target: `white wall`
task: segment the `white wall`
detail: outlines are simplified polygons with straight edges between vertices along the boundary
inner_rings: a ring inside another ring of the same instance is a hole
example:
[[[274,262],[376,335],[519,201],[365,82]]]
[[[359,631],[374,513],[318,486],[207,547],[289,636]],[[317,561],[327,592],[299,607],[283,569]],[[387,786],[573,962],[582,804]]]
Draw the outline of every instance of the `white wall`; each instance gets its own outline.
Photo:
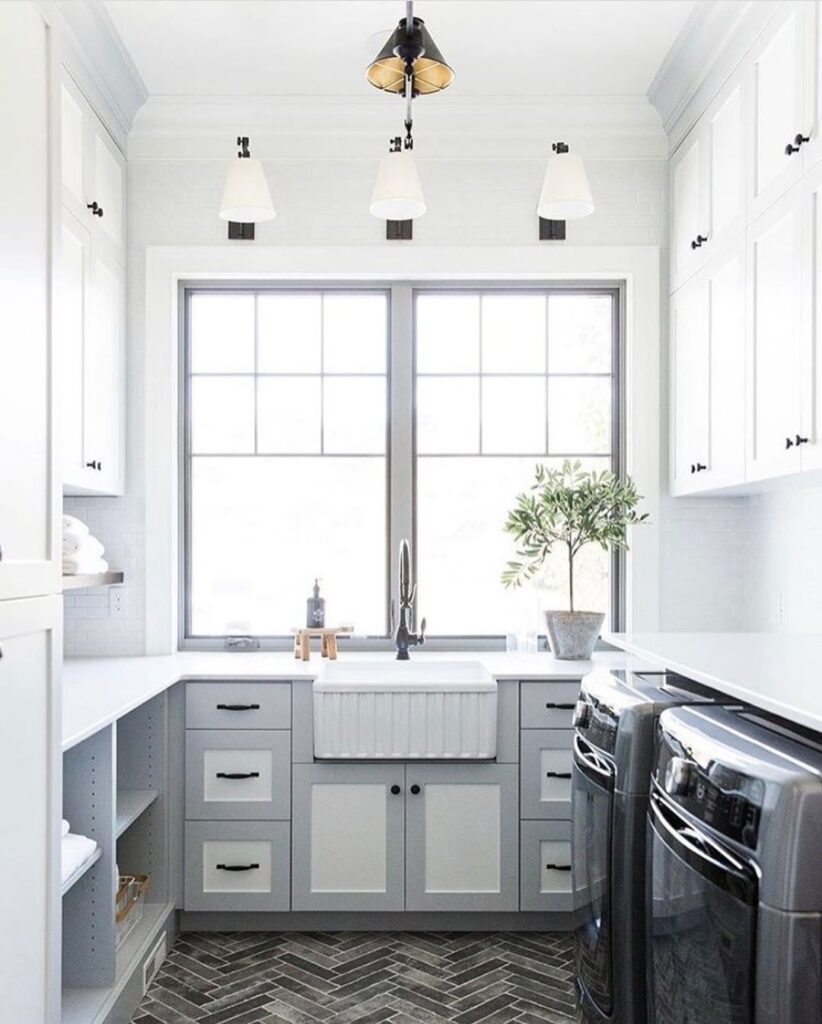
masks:
[[[151,473],[151,460],[142,449],[145,247],[159,245],[255,245],[226,242],[224,224],[216,217],[225,167],[224,161],[138,160],[128,162],[128,235],[128,425],[127,494],[122,498],[70,499],[66,506],[86,520],[106,546],[111,565],[126,570],[127,597],[124,615],[109,618],[107,594],[75,594],[66,601],[66,649],[68,654],[137,654],[144,650],[143,578],[144,516],[145,477]],[[419,161],[430,212],[415,223],[415,242],[393,245],[438,244],[482,246],[538,244],[535,206],[544,166],[539,160],[474,160]],[[737,628],[737,502],[702,502],[698,505],[666,502],[661,510],[663,591],[661,628],[677,628],[680,620],[690,628]],[[258,243],[282,245],[384,245],[384,225],[368,215],[367,208],[375,167],[371,161],[266,162],[278,216],[274,222],[257,227]],[[590,218],[568,224],[566,245],[659,245],[663,267],[667,266],[666,163],[658,159],[588,159],[587,164],[597,209]],[[703,604],[706,580],[714,600],[708,608]],[[681,558],[684,542],[691,554]]]

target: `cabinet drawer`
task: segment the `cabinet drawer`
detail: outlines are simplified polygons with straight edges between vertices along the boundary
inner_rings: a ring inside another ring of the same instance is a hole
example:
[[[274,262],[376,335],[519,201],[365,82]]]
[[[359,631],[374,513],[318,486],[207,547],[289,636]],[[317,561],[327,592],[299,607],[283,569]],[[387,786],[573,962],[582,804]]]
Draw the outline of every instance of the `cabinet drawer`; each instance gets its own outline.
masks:
[[[523,821],[521,825],[520,864],[520,908],[524,911],[547,911],[564,912],[574,910],[573,882],[571,867],[571,823],[564,821]]]
[[[230,819],[253,820],[289,819],[290,815],[290,731],[189,730],[186,735],[186,819]]]
[[[571,819],[571,774],[573,730],[526,730],[521,733],[521,759],[520,772],[521,794],[521,817],[526,819],[541,818]]]
[[[195,682],[186,685],[186,724],[188,729],[291,729],[291,683],[227,682]]]
[[[290,828],[287,822],[243,822],[187,822],[185,836],[185,909],[191,911],[284,911],[289,909],[290,873]]]
[[[521,687],[520,705],[521,709],[521,727],[525,729],[562,729],[571,727],[573,710],[580,692],[580,681],[575,680],[564,682],[522,682]]]

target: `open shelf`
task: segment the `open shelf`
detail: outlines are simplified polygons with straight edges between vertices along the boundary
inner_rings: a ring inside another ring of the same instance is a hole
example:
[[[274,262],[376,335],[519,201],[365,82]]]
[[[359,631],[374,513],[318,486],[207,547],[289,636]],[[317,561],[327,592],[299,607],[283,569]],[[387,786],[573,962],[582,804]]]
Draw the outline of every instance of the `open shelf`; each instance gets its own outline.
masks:
[[[115,585],[124,583],[124,571],[108,571],[101,573],[62,575],[62,591],[76,589]]]
[[[145,955],[175,909],[172,903],[147,903],[141,920],[117,952],[115,983],[110,987],[64,988],[62,995],[62,1024],[91,1024],[104,1016],[113,1006],[134,969]]]
[[[98,846],[93,855],[76,869],[62,884],[61,889],[61,895],[65,895],[86,873],[100,858],[102,854],[102,850]]]
[[[115,838],[119,838],[159,796],[158,791],[154,789],[117,790]]]

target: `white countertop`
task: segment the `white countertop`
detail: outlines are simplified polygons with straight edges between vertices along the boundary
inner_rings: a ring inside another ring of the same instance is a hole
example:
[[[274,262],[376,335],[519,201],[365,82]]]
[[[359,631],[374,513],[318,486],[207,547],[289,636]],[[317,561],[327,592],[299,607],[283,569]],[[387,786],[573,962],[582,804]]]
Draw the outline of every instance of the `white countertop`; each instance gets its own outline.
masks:
[[[759,633],[626,633],[607,636],[608,641],[624,650],[794,723],[822,732],[822,635],[794,635]]]
[[[308,662],[296,660],[291,652],[221,652],[183,652],[172,655],[118,658],[73,658],[65,660],[63,670],[63,749],[71,747],[181,680],[191,679],[282,680],[314,680],[323,662],[318,653]],[[470,651],[469,652],[412,652],[412,660],[478,660],[494,678],[522,680],[578,679],[596,667],[648,669],[652,667],[621,651],[595,653],[593,661],[558,661],[549,654],[524,655]],[[393,661],[393,652],[369,652],[345,651],[339,660]]]

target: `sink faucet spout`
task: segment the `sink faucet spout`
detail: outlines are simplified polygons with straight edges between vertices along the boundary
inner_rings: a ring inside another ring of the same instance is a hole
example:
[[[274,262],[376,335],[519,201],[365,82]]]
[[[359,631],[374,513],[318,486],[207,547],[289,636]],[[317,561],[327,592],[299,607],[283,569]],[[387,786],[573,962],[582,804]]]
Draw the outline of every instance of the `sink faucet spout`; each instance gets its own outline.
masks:
[[[409,647],[423,645],[425,638],[426,620],[422,618],[419,634],[411,632],[411,620],[416,593],[416,585],[411,580],[411,569],[410,548],[407,540],[402,539],[399,546],[399,619],[395,635],[395,643],[397,651],[397,660],[409,660]]]

